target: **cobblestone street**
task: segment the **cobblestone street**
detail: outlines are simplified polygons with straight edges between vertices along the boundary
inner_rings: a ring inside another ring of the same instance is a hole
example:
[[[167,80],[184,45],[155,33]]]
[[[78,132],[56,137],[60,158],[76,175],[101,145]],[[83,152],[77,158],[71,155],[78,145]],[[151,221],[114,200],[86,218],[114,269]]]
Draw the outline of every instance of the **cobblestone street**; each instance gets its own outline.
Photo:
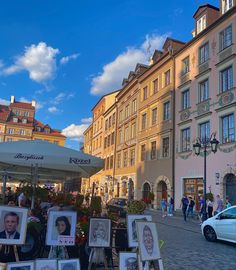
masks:
[[[165,270],[203,270],[207,269],[222,270],[236,270],[236,245],[231,244],[221,241],[214,243],[207,242],[201,233],[198,221],[194,220],[190,220],[185,223],[181,217],[170,217],[162,218],[160,212],[154,211],[145,211],[153,215],[153,220],[157,222],[158,225],[159,239],[163,239],[165,243],[162,249],[162,256]]]

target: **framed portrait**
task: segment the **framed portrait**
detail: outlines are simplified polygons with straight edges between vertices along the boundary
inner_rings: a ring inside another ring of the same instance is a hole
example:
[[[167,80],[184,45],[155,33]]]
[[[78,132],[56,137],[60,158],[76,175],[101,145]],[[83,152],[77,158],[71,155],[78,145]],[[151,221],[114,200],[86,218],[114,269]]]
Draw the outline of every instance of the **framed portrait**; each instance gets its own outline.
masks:
[[[110,246],[111,234],[111,221],[110,219],[100,218],[92,218],[90,219],[89,230],[89,246],[92,247],[108,247]]]
[[[138,270],[138,257],[136,252],[120,252],[119,255],[119,270]]]
[[[67,260],[59,260],[58,263],[58,270],[78,270],[82,269],[80,267],[80,263],[79,259],[69,259]]]
[[[128,237],[128,241],[129,247],[138,247],[137,231],[136,228],[136,221],[152,221],[152,216],[150,215],[135,215],[131,214],[133,215],[127,215],[127,223]]]
[[[141,261],[146,261],[157,260],[161,258],[159,244],[157,229],[156,223],[155,222],[141,221],[137,221],[136,223],[138,235],[139,251],[141,259]]]
[[[26,262],[21,261],[23,262],[7,263],[7,270],[35,270],[34,265],[34,261],[24,261]]]
[[[75,244],[76,227],[77,219],[77,213],[73,211],[50,211],[49,214],[47,226],[46,244],[52,246],[71,246]]]
[[[26,234],[27,226],[27,219],[28,209],[24,208],[9,206],[0,206],[0,244],[13,245],[21,245],[25,243]]]
[[[0,270],[6,270],[6,264],[2,263],[0,263]]]
[[[55,259],[56,260],[52,259],[54,260],[46,259],[37,259],[35,262],[35,269],[38,270],[57,270],[57,260]]]

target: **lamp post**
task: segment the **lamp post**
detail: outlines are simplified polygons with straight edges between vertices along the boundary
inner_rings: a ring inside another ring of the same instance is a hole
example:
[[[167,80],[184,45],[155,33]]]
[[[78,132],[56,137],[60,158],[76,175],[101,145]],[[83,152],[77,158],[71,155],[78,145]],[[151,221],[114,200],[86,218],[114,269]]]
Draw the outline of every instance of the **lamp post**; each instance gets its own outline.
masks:
[[[195,145],[194,143],[193,146],[195,153],[198,156],[200,154],[201,148],[203,148],[204,160],[204,172],[203,187],[204,185],[203,196],[204,201],[202,217],[202,222],[206,220],[207,219],[206,204],[206,161],[207,151],[207,147],[211,146],[211,149],[214,154],[217,152],[217,147],[219,143],[219,141],[215,138],[215,134],[211,134],[210,138],[207,138],[206,136],[203,138],[198,138],[197,137]],[[213,136],[213,140],[212,138]]]

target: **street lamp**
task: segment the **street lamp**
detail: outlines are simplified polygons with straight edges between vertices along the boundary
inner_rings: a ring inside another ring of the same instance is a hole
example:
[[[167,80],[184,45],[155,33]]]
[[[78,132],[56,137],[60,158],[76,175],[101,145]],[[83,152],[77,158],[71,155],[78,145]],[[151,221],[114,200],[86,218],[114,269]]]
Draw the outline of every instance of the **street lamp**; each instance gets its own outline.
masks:
[[[217,152],[217,147],[219,143],[219,141],[215,138],[215,134],[211,134],[210,138],[204,137],[206,138],[197,138],[195,144],[193,144],[193,147],[196,155],[198,156],[200,153],[201,148],[203,148],[204,158],[204,177],[203,182],[204,188],[203,192],[204,200],[203,210],[202,217],[202,222],[206,220],[207,219],[206,204],[206,161],[207,151],[207,147],[211,146],[211,149],[214,154]],[[213,140],[212,138],[213,136]]]

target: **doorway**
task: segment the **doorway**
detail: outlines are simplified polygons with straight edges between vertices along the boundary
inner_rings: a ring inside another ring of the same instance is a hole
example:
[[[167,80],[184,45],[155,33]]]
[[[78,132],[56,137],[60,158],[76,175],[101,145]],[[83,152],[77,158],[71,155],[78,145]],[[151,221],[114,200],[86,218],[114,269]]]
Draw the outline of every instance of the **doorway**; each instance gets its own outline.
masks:
[[[229,197],[229,199],[232,205],[236,205],[236,175],[235,175],[231,173],[227,174],[224,178],[225,190],[224,188],[225,192],[225,198],[228,197]]]

